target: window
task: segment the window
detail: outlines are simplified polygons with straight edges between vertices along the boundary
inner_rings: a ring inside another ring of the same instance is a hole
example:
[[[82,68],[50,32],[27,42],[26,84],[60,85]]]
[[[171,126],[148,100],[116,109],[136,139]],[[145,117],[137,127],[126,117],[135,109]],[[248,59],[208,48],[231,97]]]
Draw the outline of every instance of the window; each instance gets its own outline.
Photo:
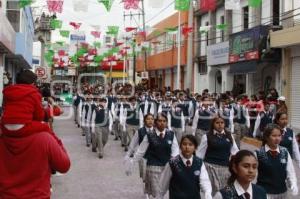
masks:
[[[7,4],[7,17],[13,28],[14,28],[15,32],[20,32],[20,13],[19,2],[17,1],[8,1]]]
[[[280,21],[279,17],[281,16],[279,16],[280,10],[280,4],[279,0],[273,0],[273,25],[279,25],[279,21]]]
[[[244,29],[248,29],[249,27],[249,7],[247,6],[243,8],[243,23]]]
[[[207,32],[206,35],[206,46],[210,45],[209,44],[209,32]],[[209,26],[209,22],[207,22],[206,21],[205,26]]]
[[[224,42],[225,38],[225,31],[223,30],[221,30],[221,42]],[[225,23],[225,19],[224,16],[221,16],[220,19],[220,23],[223,24]]]
[[[207,74],[207,69],[208,71],[206,56],[200,56],[202,57],[198,57],[198,70],[201,76],[202,75]]]

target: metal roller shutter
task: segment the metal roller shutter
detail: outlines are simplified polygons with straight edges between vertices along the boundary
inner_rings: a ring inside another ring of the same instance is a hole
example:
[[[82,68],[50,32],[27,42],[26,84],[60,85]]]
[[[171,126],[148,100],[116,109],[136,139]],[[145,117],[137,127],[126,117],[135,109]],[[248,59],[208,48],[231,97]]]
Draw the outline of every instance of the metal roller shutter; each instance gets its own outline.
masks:
[[[296,128],[300,130],[300,57],[294,57],[292,63],[291,82],[291,123],[292,127]]]

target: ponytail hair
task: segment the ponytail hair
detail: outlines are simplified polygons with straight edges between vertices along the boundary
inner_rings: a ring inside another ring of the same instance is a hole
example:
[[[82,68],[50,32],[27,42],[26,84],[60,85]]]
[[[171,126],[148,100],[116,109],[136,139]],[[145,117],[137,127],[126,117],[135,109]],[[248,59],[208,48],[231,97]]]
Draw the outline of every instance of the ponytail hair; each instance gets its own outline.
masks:
[[[257,159],[253,152],[252,152],[248,150],[240,150],[240,151],[235,154],[236,155],[231,156],[231,159],[229,163],[229,170],[231,174],[227,182],[229,186],[232,185],[237,178],[238,177],[236,173],[235,173],[233,168],[239,164],[241,161],[242,163],[243,158],[247,156],[251,156],[255,158],[257,161]]]

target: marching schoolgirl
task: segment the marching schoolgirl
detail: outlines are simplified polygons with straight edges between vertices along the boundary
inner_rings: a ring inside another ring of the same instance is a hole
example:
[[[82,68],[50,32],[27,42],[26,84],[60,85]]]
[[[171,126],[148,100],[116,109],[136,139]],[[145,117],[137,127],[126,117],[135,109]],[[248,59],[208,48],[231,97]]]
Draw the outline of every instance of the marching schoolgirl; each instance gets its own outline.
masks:
[[[197,139],[192,135],[187,134],[183,136],[180,143],[180,147],[181,153],[174,158],[169,161],[164,170],[161,177],[160,182],[160,193],[159,198],[162,199],[166,192],[169,190],[169,199],[200,199],[200,186],[205,195],[205,199],[211,199],[211,185],[208,174],[202,160],[194,155],[196,150],[198,146]]]
[[[230,132],[225,129],[225,122],[223,118],[217,115],[212,121],[211,126],[209,132],[202,137],[200,146],[197,152],[198,157],[204,160],[212,185],[212,191],[213,195],[219,190],[225,186],[228,179],[230,175],[228,168],[230,156],[238,152],[239,150]]]
[[[135,133],[138,129],[142,127],[143,123],[142,118],[143,118],[143,114],[138,103],[137,104],[136,99],[137,98],[133,97],[129,99],[130,103],[129,108],[124,107],[125,113],[124,121],[126,121],[126,127],[124,139],[125,139],[125,151],[128,151],[128,147]]]
[[[167,117],[163,114],[158,114],[158,115],[155,121],[155,129],[153,133],[149,133],[145,136],[136,153],[135,154],[132,162],[137,162],[142,159],[147,151],[147,160],[145,188],[145,193],[154,198],[158,196],[159,192],[159,182],[161,174],[165,166],[169,160],[173,157],[177,156],[179,153],[179,148],[177,140],[174,132],[167,129]]]
[[[258,162],[256,156],[251,151],[245,150],[240,150],[236,155],[232,156],[230,162],[229,166],[229,170],[231,174],[230,178],[228,179],[228,183],[226,187],[222,188],[214,197],[214,199],[268,199],[265,190],[261,187],[251,183],[255,178],[257,174]]]
[[[153,115],[150,113],[148,113],[148,114],[144,116],[144,125],[143,127],[138,129],[138,130],[134,135],[131,141],[127,152],[125,157],[124,159],[126,163],[132,155],[133,156],[135,151],[137,148],[142,142],[146,134],[153,132],[154,128],[153,129],[154,121],[154,115]],[[146,156],[144,156],[144,158],[139,161],[139,166],[140,176],[143,180],[144,182],[145,178],[145,174],[146,160]],[[131,173],[130,168],[127,168],[127,171],[126,171],[128,175]]]
[[[263,136],[263,146],[258,150],[256,152],[259,165],[258,168],[257,184],[263,187],[267,193],[268,199],[287,199],[287,188],[289,187],[291,190],[293,195],[297,195],[298,191],[296,175],[290,154],[286,148],[279,145],[282,139],[281,130],[279,126],[275,124],[269,124],[265,129]]]
[[[273,123],[274,115],[272,111],[270,109],[270,104],[267,102],[265,102],[264,105],[264,110],[259,112],[259,113],[256,119],[253,133],[253,137],[259,137],[261,138],[264,131],[264,129],[268,124]]]
[[[282,139],[280,143],[280,146],[282,146],[286,148],[290,154],[291,158],[295,160],[299,168],[300,168],[300,155],[298,143],[296,138],[295,134],[292,129],[287,127],[288,123],[288,117],[287,113],[283,112],[277,112],[275,116],[275,121],[274,121],[281,129],[282,135]]]
[[[98,157],[102,160],[104,152],[104,147],[106,144],[108,140],[109,132],[109,111],[107,105],[107,100],[108,99],[104,98],[103,99],[99,99],[99,102],[97,103],[95,108],[93,112],[91,121],[92,121],[91,127],[92,137],[92,150],[93,152],[97,152],[97,148],[99,153]]]

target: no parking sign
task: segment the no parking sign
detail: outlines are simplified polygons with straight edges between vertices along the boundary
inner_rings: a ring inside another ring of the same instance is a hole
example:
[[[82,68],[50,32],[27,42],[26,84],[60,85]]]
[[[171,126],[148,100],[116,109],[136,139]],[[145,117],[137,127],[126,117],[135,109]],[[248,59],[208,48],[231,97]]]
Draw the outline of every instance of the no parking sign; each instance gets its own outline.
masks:
[[[46,79],[47,78],[46,69],[43,67],[39,67],[37,68],[36,69],[36,74],[38,78],[42,79]]]

